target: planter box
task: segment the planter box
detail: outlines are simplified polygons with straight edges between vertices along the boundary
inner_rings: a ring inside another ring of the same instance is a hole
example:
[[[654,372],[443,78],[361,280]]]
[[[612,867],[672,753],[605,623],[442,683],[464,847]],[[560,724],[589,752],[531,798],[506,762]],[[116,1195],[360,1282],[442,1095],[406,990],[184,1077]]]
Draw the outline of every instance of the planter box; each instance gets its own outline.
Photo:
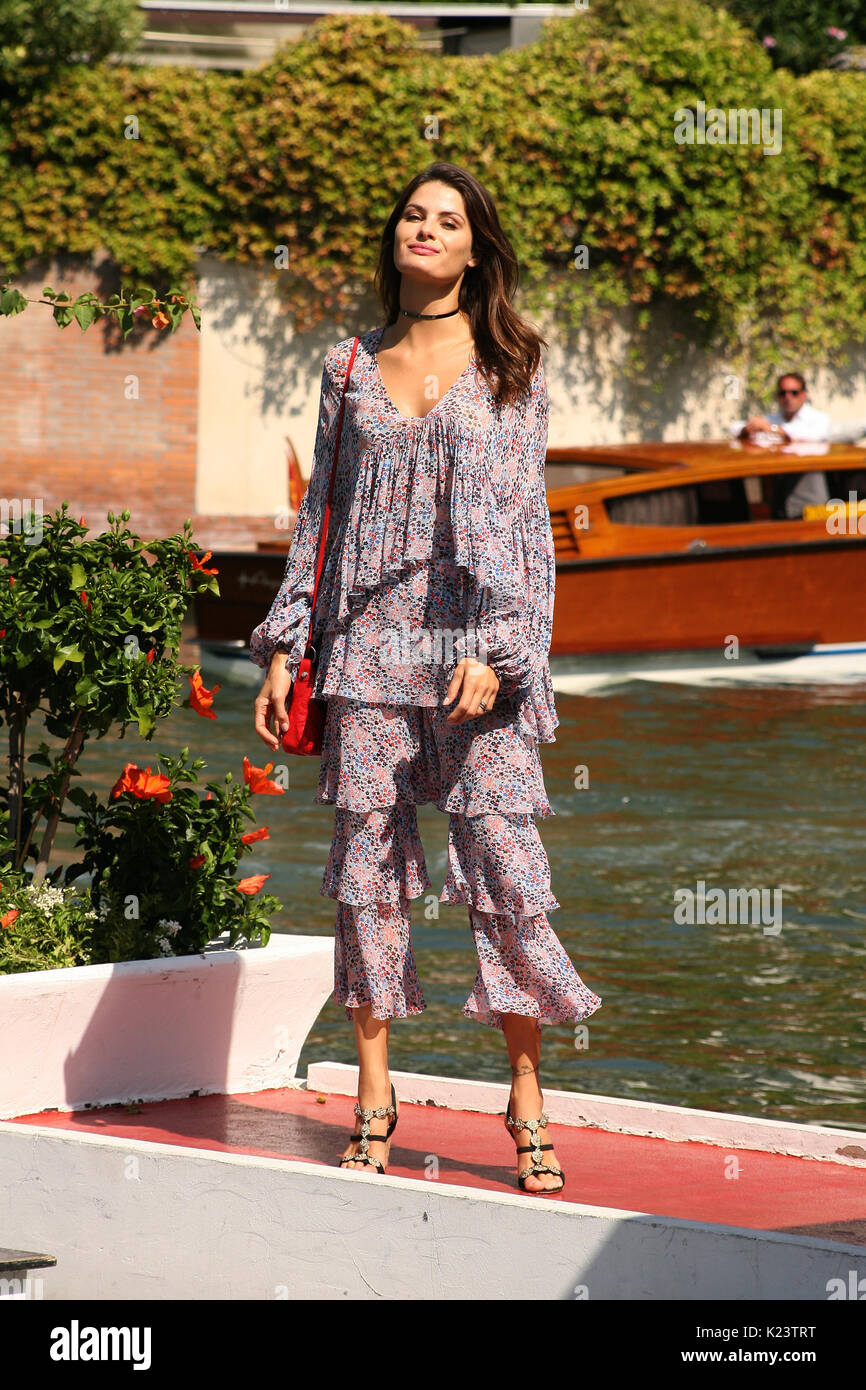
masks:
[[[294,1079],[298,1058],[310,1028],[333,989],[333,938],[273,934],[267,946],[231,950],[219,947],[191,956],[30,972],[0,977],[0,1025],[4,1041],[0,1066],[0,1119],[51,1109],[72,1110],[125,1101],[167,1099],[202,1093],[251,1092],[283,1086]]]

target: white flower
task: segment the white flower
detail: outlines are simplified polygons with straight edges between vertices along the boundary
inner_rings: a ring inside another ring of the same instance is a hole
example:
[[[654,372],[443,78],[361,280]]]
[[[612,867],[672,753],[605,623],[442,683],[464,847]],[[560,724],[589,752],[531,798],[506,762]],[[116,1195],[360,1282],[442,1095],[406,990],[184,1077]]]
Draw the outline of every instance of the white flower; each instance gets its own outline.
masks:
[[[157,923],[157,927],[161,927],[165,928],[167,932],[173,935],[180,931],[181,927],[180,923],[172,919],[160,919]]]
[[[27,890],[36,901],[36,905],[42,909],[49,912],[56,907],[63,906],[65,901],[64,891],[46,882],[36,885],[32,881],[27,884]]]
[[[54,909],[66,907],[73,908],[77,903],[81,905],[83,917],[87,920],[95,920],[97,914],[89,907],[83,907],[87,899],[82,898],[74,887],[68,885],[62,889],[44,881],[40,884],[34,884],[32,880],[25,885],[25,889],[34,901],[35,906],[49,916]],[[106,916],[108,906],[100,910],[100,917]]]
[[[166,956],[174,955],[172,943],[165,937],[157,938],[157,945],[160,951],[161,955]]]

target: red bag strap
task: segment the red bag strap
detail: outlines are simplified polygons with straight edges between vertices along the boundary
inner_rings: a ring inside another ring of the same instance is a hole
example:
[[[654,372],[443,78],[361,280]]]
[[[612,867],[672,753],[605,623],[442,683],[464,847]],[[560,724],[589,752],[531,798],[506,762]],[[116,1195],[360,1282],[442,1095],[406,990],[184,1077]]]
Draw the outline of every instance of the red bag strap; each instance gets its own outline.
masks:
[[[327,498],[319,540],[317,564],[311,608],[309,633],[305,651],[311,647],[313,628],[313,620],[320,579],[322,571],[330,518],[331,505],[339,451],[346,391],[359,341],[356,335],[352,348],[342,389],[335,441],[335,445]]]

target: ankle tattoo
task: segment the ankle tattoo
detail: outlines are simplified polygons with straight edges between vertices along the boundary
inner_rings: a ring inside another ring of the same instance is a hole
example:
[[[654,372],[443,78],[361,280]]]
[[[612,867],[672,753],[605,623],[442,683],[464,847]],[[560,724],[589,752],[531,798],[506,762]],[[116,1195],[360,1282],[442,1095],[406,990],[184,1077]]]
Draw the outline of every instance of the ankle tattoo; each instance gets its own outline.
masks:
[[[515,1077],[534,1073],[538,1071],[538,1067],[526,1065],[517,1068],[513,1067],[511,1069],[512,1075]]]

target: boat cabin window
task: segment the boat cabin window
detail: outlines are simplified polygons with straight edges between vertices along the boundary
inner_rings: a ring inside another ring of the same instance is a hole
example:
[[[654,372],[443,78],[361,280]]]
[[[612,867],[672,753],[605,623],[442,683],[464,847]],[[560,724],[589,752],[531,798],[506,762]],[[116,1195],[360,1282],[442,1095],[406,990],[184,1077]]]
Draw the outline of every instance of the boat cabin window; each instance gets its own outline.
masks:
[[[749,507],[743,478],[731,478],[662,488],[606,499],[605,505],[609,519],[615,523],[627,525],[675,526],[729,524],[750,520]]]
[[[545,487],[547,491],[559,488],[574,486],[582,483],[608,479],[613,476],[622,476],[628,471],[624,467],[606,466],[578,463],[574,464],[548,463],[545,467]]]
[[[855,493],[855,500],[866,499],[866,470],[847,470],[822,471],[804,470],[799,472],[769,474],[746,479],[747,493],[751,506],[751,520],[801,520],[804,516],[804,509],[813,509],[835,499],[848,503],[850,493]]]
[[[847,502],[849,498],[849,491],[855,493],[858,501],[866,500],[866,469],[855,469],[843,470],[828,470],[825,474],[830,492],[832,498]]]

